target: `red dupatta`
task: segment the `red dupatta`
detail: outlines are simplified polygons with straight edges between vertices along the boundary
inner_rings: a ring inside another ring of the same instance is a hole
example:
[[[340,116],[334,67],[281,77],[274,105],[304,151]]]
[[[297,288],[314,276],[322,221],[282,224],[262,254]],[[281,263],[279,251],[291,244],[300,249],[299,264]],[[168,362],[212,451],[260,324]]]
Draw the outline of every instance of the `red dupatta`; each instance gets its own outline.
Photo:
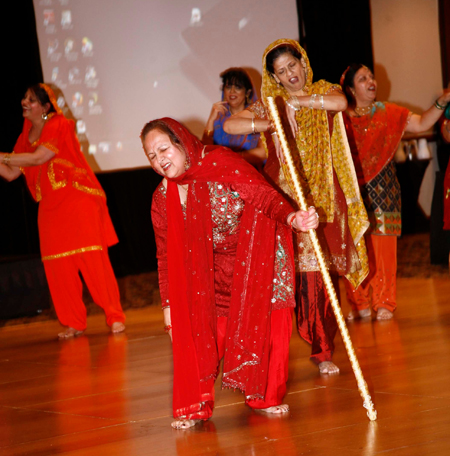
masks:
[[[174,382],[173,410],[176,417],[201,411],[201,402],[213,399],[211,394],[219,363],[216,344],[216,326],[212,229],[208,182],[218,182],[226,184],[243,183],[271,187],[258,172],[235,153],[222,147],[210,146],[206,147],[184,127],[171,118],[162,119],[179,139],[186,154],[190,168],[181,176],[175,179],[167,179],[167,251],[169,282],[169,294],[173,332]],[[224,363],[224,386],[242,389],[247,397],[264,398],[267,379],[271,301],[273,290],[274,259],[277,229],[289,229],[270,219],[250,204],[246,204],[241,221],[239,242],[236,257]],[[185,223],[178,193],[177,184],[189,184]],[[288,248],[293,269],[292,243]],[[293,237],[287,234],[286,239]]]
[[[344,112],[344,120],[357,176],[359,185],[363,185],[369,182],[387,165],[394,155],[408,123],[411,113],[408,109],[391,103],[376,102],[371,113],[365,116],[357,117],[350,116]]]

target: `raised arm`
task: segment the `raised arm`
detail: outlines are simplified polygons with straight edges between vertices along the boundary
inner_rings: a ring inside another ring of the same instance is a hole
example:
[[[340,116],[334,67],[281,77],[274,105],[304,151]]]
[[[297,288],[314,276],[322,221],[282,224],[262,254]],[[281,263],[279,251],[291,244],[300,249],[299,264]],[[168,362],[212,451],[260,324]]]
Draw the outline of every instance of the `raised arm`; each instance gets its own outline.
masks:
[[[288,106],[295,110],[299,110],[302,108],[331,111],[336,112],[345,111],[347,108],[347,101],[345,95],[337,88],[333,88],[329,93],[322,95],[317,94],[297,96],[293,96],[286,101],[287,106]]]
[[[450,91],[445,91],[435,102],[430,108],[421,115],[415,114],[412,115],[408,124],[405,130],[406,132],[415,133],[420,133],[425,131],[429,129],[438,121],[442,114],[446,106],[450,101]]]
[[[266,119],[258,118],[255,117],[253,112],[245,108],[244,110],[226,120],[223,128],[226,133],[235,135],[250,134],[260,132],[264,132],[271,128],[271,121]]]

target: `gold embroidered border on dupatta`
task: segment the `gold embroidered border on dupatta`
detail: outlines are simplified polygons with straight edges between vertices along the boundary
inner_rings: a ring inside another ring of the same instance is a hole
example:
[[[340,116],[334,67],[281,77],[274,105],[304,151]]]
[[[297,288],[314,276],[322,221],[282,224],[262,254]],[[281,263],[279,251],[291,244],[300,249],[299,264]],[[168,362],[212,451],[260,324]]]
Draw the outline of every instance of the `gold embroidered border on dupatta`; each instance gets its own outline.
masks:
[[[333,167],[348,207],[348,224],[357,252],[361,268],[349,273],[345,276],[355,288],[362,282],[369,272],[368,258],[363,234],[369,226],[368,216],[361,197],[343,121],[342,113],[337,113],[333,118],[333,128],[331,138],[329,132],[328,116],[325,110],[302,108],[295,114],[299,128],[295,141],[298,152],[293,157],[308,203],[316,207],[321,222],[333,222],[335,213],[334,200]],[[271,44],[264,53],[261,96],[263,104],[267,107],[267,97],[281,96],[285,101],[291,97],[282,85],[278,85],[266,69],[266,55],[276,47],[286,44],[296,48],[301,54],[305,63],[306,82],[303,91],[307,94],[325,95],[335,90],[341,90],[339,85],[334,85],[323,80],[312,84],[312,70],[306,53],[296,40],[280,39]],[[307,236],[301,236],[302,249],[306,255],[303,259],[305,269],[316,270],[317,261]],[[280,188],[292,198],[294,194],[291,177],[286,166],[281,164],[278,180]],[[269,150],[265,136],[261,135],[266,151]]]

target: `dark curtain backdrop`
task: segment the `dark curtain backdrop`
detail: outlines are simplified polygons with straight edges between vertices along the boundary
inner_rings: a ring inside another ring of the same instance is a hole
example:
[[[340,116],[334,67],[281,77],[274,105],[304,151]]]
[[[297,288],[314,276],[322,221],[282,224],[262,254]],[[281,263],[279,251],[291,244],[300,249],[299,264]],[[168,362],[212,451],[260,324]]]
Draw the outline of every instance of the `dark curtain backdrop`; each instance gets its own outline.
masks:
[[[299,19],[299,28],[300,44],[306,49],[313,71],[314,81],[322,79],[335,83],[339,83],[340,76],[349,64],[355,62],[362,63],[373,69],[373,58],[371,30],[370,0],[345,0],[332,2],[328,0],[297,0],[297,7]]]
[[[107,195],[110,213],[120,241],[118,245],[109,250],[114,269],[118,277],[156,269],[156,253],[150,216],[151,196],[160,179],[151,169],[141,169],[103,173],[97,175]],[[21,131],[23,122],[20,101],[27,86],[43,81],[36,30],[35,14],[32,0],[21,0],[16,2],[11,2],[8,8],[8,16],[3,18],[0,34],[2,46],[0,80],[3,91],[3,108],[0,112],[0,151],[11,152]],[[25,258],[39,258],[39,241],[37,227],[37,213],[38,205],[32,200],[22,177],[9,184],[0,178],[0,199],[1,203],[0,220],[0,263],[14,263]]]
[[[450,82],[450,2],[447,0],[439,0],[439,22],[440,36],[441,50],[442,72],[443,87],[447,87]]]
[[[450,248],[450,231],[443,229],[444,201],[444,179],[450,156],[450,144],[446,144],[438,132],[437,147],[437,156],[439,169],[436,173],[436,178],[431,211],[430,226],[430,258],[432,264],[448,264]],[[439,0],[439,25],[441,52],[442,74],[443,87],[447,87],[450,82],[450,1],[446,0]]]

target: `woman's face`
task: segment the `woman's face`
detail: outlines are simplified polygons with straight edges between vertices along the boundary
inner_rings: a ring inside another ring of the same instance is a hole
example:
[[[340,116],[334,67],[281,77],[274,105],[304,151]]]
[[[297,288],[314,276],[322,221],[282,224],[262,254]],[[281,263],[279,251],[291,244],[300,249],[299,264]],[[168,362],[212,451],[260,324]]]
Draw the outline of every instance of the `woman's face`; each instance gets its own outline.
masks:
[[[169,136],[165,133],[157,129],[152,129],[146,136],[144,140],[144,148],[147,156],[153,169],[160,174],[168,178],[174,178],[179,176],[185,172],[186,154],[182,149],[172,143]]]
[[[278,84],[282,84],[285,89],[290,93],[298,92],[303,88],[306,82],[305,64],[303,59],[298,59],[288,52],[282,54],[275,60],[273,65],[274,69],[274,77]]]
[[[43,114],[47,112],[49,108],[42,105],[32,90],[28,90],[21,101],[23,113],[23,117],[28,119],[32,121],[35,120],[41,119]]]
[[[376,98],[377,88],[377,84],[373,74],[367,67],[361,67],[356,73],[354,77],[354,86],[351,90],[356,100],[357,105],[363,105],[368,103],[372,103]]]
[[[233,111],[242,111],[245,107],[247,92],[250,93],[249,89],[246,93],[245,87],[238,84],[226,84],[223,88],[224,95],[224,99],[228,104]]]

